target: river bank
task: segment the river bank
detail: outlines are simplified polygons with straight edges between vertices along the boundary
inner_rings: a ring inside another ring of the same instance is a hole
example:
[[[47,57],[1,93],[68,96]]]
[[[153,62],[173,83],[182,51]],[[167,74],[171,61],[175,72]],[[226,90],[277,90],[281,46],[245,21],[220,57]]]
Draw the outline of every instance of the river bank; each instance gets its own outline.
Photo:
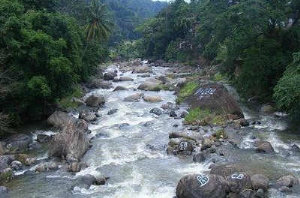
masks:
[[[76,160],[68,158],[60,159],[60,155],[55,158],[49,158],[45,151],[40,153],[32,164],[24,166],[27,159],[23,162],[22,169],[12,171],[16,178],[7,184],[9,188],[8,196],[14,197],[67,197],[173,197],[179,180],[183,177],[190,174],[208,174],[213,164],[233,164],[240,167],[250,175],[263,174],[270,180],[270,184],[275,183],[280,177],[292,174],[299,178],[299,152],[295,150],[295,145],[299,145],[299,137],[291,134],[286,138],[281,137],[287,130],[285,118],[277,117],[273,114],[262,115],[242,105],[242,109],[249,126],[241,127],[239,122],[227,122],[223,125],[214,124],[204,126],[184,124],[184,116],[189,108],[186,104],[176,105],[174,91],[179,92],[178,88],[184,85],[189,78],[198,71],[192,70],[188,71],[183,67],[176,67],[170,68],[171,65],[158,65],[135,62],[129,63],[118,63],[110,65],[104,73],[103,80],[96,78],[88,85],[89,89],[82,99],[76,100],[83,105],[75,111],[71,111],[63,116],[70,116],[76,119],[81,118],[88,124],[83,133],[87,138],[92,147],[88,149],[85,145],[86,154]],[[177,145],[181,143],[182,139],[170,138],[170,134],[184,134],[186,139],[195,139],[195,144],[191,143],[188,152],[175,152],[167,148],[172,139]],[[273,154],[264,154],[256,152],[255,138],[270,142],[274,150]],[[275,189],[269,190],[269,195],[263,194],[263,196],[276,197],[296,197],[300,194],[294,187],[291,193],[283,193]],[[37,140],[37,134],[58,135],[57,130],[35,130],[33,140]],[[216,133],[221,129],[225,131],[223,137],[215,138]],[[205,152],[205,156],[201,158],[201,150]],[[50,147],[55,143],[50,139]],[[207,148],[202,150],[205,142]],[[166,150],[171,152],[168,156]],[[89,103],[88,108],[85,103]],[[60,116],[58,120],[62,120]]]

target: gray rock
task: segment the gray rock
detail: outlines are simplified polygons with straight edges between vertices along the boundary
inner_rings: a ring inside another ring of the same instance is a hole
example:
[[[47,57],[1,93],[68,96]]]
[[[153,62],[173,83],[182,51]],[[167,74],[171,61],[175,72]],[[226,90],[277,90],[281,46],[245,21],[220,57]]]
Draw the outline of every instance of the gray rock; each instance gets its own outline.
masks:
[[[176,112],[172,110],[169,115],[171,116],[169,117],[177,117],[177,116]]]
[[[111,82],[104,81],[100,79],[94,79],[92,80],[86,84],[86,87],[90,89],[109,89],[113,87]]]
[[[89,111],[81,111],[79,114],[79,119],[82,119],[88,122],[92,122],[97,120],[97,116],[95,115],[96,114]]]
[[[204,152],[199,153],[195,154],[193,156],[193,161],[199,163],[204,162],[206,159],[206,155],[208,155]]]
[[[131,95],[125,98],[124,97],[124,101],[129,102],[138,102],[142,96],[144,94],[140,93],[136,93],[136,94]]]
[[[135,67],[133,70],[133,73],[151,73],[152,71],[152,69],[150,67],[146,66],[137,66],[139,67]]]
[[[43,143],[50,142],[52,140],[52,136],[47,135],[43,134],[38,134],[37,136],[37,140],[39,143]]]
[[[93,175],[87,174],[88,175],[80,176],[78,177],[76,181],[76,186],[78,186],[84,188],[89,189],[91,185],[96,184],[97,180]]]
[[[269,187],[269,178],[261,174],[256,174],[251,176],[251,180],[253,189],[256,190],[260,189],[267,190]]]
[[[108,111],[107,115],[111,115],[117,113],[118,109],[112,109]]]
[[[161,81],[155,80],[156,79],[153,79],[146,81],[139,85],[138,89],[148,91],[157,91],[161,90]]]
[[[68,162],[77,161],[81,158],[90,147],[89,139],[88,139],[86,131],[87,131],[86,122],[82,121],[79,120],[76,124],[72,124],[67,126],[61,131],[55,135],[51,143],[52,146],[50,147],[49,152],[49,156],[60,157],[64,157],[66,158]]]
[[[55,111],[47,120],[47,123],[52,126],[57,127],[61,129],[65,127],[66,125],[74,123],[76,120],[75,118],[64,112],[59,111]]]
[[[229,188],[231,192],[238,193],[240,193],[247,189],[251,189],[252,187],[252,185],[250,175],[244,172],[236,172],[232,174],[228,176],[227,176],[226,180],[227,180],[229,184]]]
[[[103,106],[105,103],[105,98],[102,96],[98,96],[92,95],[88,97],[85,101],[86,105],[92,107],[96,107]]]
[[[259,140],[260,141],[256,141],[255,143],[257,146],[256,151],[260,153],[273,153],[275,152],[273,147],[272,147],[271,143],[267,141],[263,141]]]
[[[51,171],[58,170],[58,165],[54,162],[44,162],[42,163],[37,165],[35,169],[35,171],[40,172]]]
[[[238,165],[234,164],[224,164],[222,165],[216,165],[212,167],[211,168],[210,174],[220,175],[224,177],[224,178],[228,178],[226,177],[230,176],[235,173],[240,172],[245,172],[243,168]]]
[[[155,103],[163,101],[161,100],[163,99],[159,96],[143,96],[143,100],[146,102]]]
[[[161,109],[159,108],[154,108],[150,110],[150,113],[152,113],[159,116],[160,115],[163,113]]]
[[[21,170],[22,170],[23,166],[21,162],[19,161],[13,161],[11,164],[11,168],[16,171]]]
[[[209,175],[205,176],[197,175],[189,175],[184,177],[179,181],[179,182],[176,189],[176,194],[177,198],[225,198],[228,190],[228,185],[226,181],[222,176],[216,175]]]
[[[117,86],[113,91],[113,92],[118,91],[126,90],[128,89],[122,86]]]
[[[173,110],[174,111],[179,109],[178,105],[177,105],[174,103],[169,102],[167,103],[162,105],[161,108],[165,110]]]
[[[107,72],[109,73],[105,73],[103,77],[103,79],[107,81],[112,80],[113,80],[116,75],[117,77],[117,74],[112,72]]]
[[[6,141],[6,148],[13,151],[19,151],[28,149],[30,143],[33,141],[31,136],[24,134],[17,134],[12,136],[7,140]]]
[[[280,189],[282,187],[287,187],[289,188],[299,185],[299,180],[295,177],[291,175],[286,175],[288,176],[284,176],[277,180],[274,186],[276,189]]]
[[[42,146],[39,142],[35,141],[29,144],[29,150],[36,150],[42,148]]]

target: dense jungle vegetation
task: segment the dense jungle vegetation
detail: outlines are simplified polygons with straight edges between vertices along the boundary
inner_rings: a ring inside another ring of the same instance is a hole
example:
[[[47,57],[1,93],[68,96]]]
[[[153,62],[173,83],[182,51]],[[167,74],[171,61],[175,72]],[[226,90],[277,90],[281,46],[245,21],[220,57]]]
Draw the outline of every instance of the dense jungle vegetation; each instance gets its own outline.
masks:
[[[185,62],[193,66],[213,65],[233,82],[243,97],[248,98],[255,97],[264,102],[276,102],[278,107],[282,110],[299,115],[300,105],[300,34],[299,17],[300,1],[294,0],[193,0],[189,3],[183,0],[176,0],[163,10],[155,17],[148,20],[137,29],[143,34],[143,38],[135,42],[135,46],[143,57],[154,59],[163,59],[169,61],[176,61]]]
[[[153,16],[168,4],[149,0],[138,1],[110,0],[101,1],[93,0],[89,1],[83,0],[0,0],[0,126],[0,133],[6,132],[11,124],[17,125],[26,121],[43,119],[67,96],[77,96],[81,94],[79,83],[86,81],[100,63],[106,61],[109,56],[109,45],[125,39],[138,38],[134,30],[135,26],[141,23],[148,17]]]

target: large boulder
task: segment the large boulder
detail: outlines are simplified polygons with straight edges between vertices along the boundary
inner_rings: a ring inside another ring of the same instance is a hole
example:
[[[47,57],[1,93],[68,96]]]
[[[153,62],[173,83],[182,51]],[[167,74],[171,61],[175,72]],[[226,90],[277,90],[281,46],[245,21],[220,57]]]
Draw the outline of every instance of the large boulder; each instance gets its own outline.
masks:
[[[136,67],[133,69],[133,73],[151,73],[152,71],[151,67],[144,65],[145,66],[140,66]]]
[[[266,191],[269,187],[269,178],[261,174],[254,174],[256,175],[252,175],[251,178],[252,186],[254,190],[262,189]]]
[[[111,82],[104,81],[100,79],[93,79],[87,83],[86,86],[87,88],[94,89],[109,89],[113,87]]]
[[[124,76],[122,76],[118,78],[116,76],[113,81],[116,82],[128,81],[132,81],[134,80],[130,77]]]
[[[86,153],[90,146],[89,140],[87,136],[87,126],[86,122],[82,120],[79,120],[75,123],[67,125],[67,126],[61,131],[54,136],[49,151],[49,156],[60,157],[66,158],[68,162],[70,162],[79,161],[82,156]]]
[[[30,143],[33,141],[31,136],[24,134],[15,134],[6,140],[6,148],[12,151],[19,151],[28,149]]]
[[[104,74],[103,79],[107,81],[112,80],[113,80],[116,75],[117,77],[117,74],[113,72],[108,72]]]
[[[286,175],[288,176],[284,176],[277,180],[274,186],[277,189],[279,189],[283,187],[287,187],[289,188],[293,187],[297,185],[299,185],[299,180],[295,177],[291,175]]]
[[[163,113],[161,109],[159,108],[154,108],[150,110],[150,113],[152,113],[159,116],[160,115]]]
[[[82,119],[88,122],[92,122],[97,120],[97,116],[95,115],[96,114],[89,111],[81,111],[79,114],[79,119]]]
[[[245,172],[243,168],[238,165],[234,164],[224,164],[220,165],[216,165],[211,168],[210,174],[220,175],[224,177],[224,178],[228,178],[227,177],[232,175],[233,174],[239,172]]]
[[[273,153],[275,152],[273,147],[272,146],[270,142],[266,141],[259,140],[254,143],[257,145],[256,151],[260,153]]]
[[[194,94],[188,97],[187,96],[186,102],[193,108],[201,107],[199,108],[202,109],[210,109],[211,111],[221,113],[226,115],[229,114],[235,115],[239,118],[243,118],[244,116],[242,111],[235,99],[228,92],[224,85],[216,83],[209,83],[199,87],[194,93]]]
[[[114,92],[116,91],[129,90],[125,87],[121,86],[117,86],[113,91]]]
[[[47,120],[47,123],[52,126],[62,129],[63,128],[67,125],[75,122],[76,120],[75,118],[64,112],[59,111],[55,111]]]
[[[103,106],[105,103],[105,98],[102,96],[98,96],[92,95],[88,97],[85,101],[86,105],[92,107],[96,107]]]
[[[151,80],[146,81],[139,85],[138,89],[148,91],[157,91],[161,90],[161,85],[162,85],[161,81],[155,79],[151,79]]]
[[[138,102],[142,96],[144,94],[140,93],[135,93],[135,94],[128,96],[124,98],[124,101],[129,102]]]
[[[155,103],[163,101],[161,100],[163,99],[159,96],[143,96],[143,100],[146,102]]]
[[[37,142],[42,143],[50,142],[52,138],[53,137],[45,134],[38,134],[37,137]]]
[[[225,198],[228,190],[228,184],[225,179],[221,176],[217,175],[200,175],[192,174],[194,175],[189,175],[182,178],[179,182],[176,189],[176,194],[177,198]]]
[[[245,190],[247,189],[251,189],[252,187],[252,185],[250,175],[244,172],[237,172],[227,177],[226,179],[228,182],[229,187],[230,191],[236,193],[240,193]]]

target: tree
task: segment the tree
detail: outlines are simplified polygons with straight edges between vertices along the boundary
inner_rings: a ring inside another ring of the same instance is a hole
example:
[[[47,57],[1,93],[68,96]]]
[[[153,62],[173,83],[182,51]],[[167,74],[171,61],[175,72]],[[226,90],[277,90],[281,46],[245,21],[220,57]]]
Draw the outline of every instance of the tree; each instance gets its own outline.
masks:
[[[111,16],[106,5],[97,0],[93,0],[88,8],[88,20],[89,20],[88,24],[86,28],[86,34],[87,34],[86,38],[88,42],[92,40],[107,40],[111,32],[113,24],[111,21]]]

